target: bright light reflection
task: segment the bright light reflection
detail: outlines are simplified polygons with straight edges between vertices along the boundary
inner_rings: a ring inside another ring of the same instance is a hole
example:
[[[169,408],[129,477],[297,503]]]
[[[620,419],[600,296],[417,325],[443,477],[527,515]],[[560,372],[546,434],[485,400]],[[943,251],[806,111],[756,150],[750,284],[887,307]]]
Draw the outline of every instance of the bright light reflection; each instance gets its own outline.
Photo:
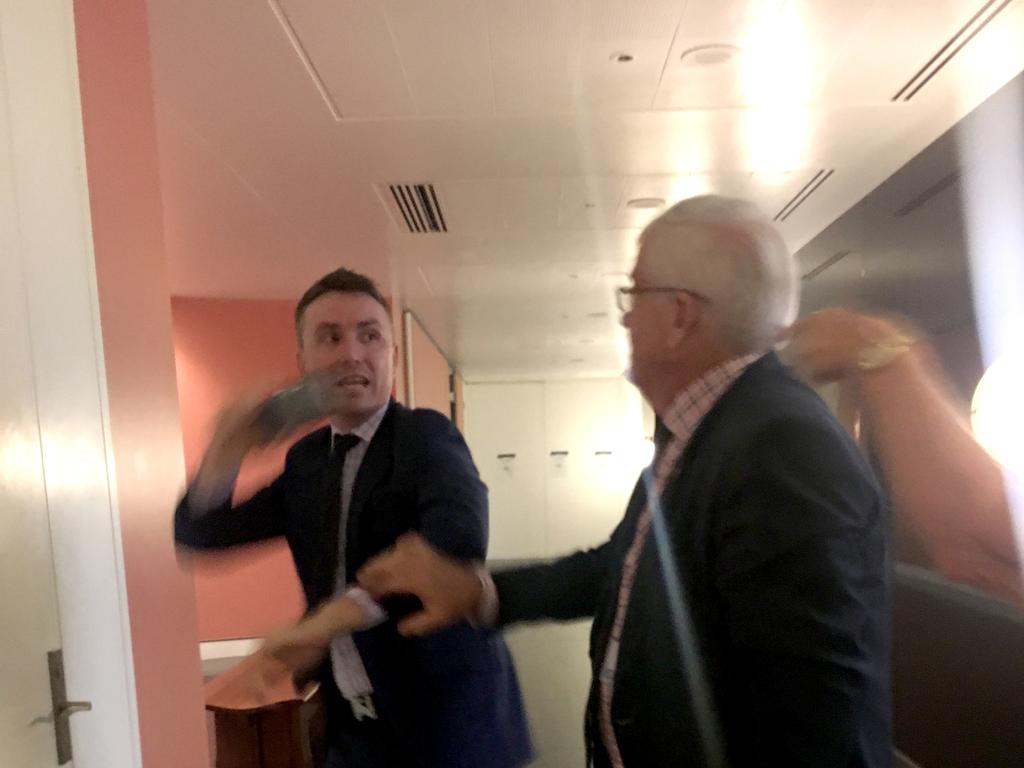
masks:
[[[692,174],[688,175],[673,177],[671,183],[671,197],[667,202],[667,206],[691,197],[712,193],[713,190],[711,181],[708,175]]]
[[[811,96],[813,63],[806,27],[797,9],[788,4],[778,14],[752,29],[750,37],[743,45],[744,53],[741,64],[741,90],[745,104],[749,105],[744,122],[745,143],[752,170],[756,173],[775,174],[802,167],[810,135],[809,115],[805,107]]]
[[[1010,469],[1020,473],[1020,404],[1013,401],[1021,394],[1020,358],[1021,334],[1024,329],[1024,106],[1017,91],[1008,91],[986,104],[982,112],[965,118],[958,131],[964,216],[966,223],[969,264],[978,332],[984,361],[994,372],[977,397],[981,397],[981,416],[975,416],[978,435]],[[1017,547],[1024,551],[1024,505],[1020,483],[1015,480],[1006,485],[1017,530]],[[1016,381],[1016,394],[1006,389],[1005,380]]]
[[[41,483],[42,472],[39,446],[37,441],[14,429],[7,427],[4,432],[0,445],[0,487],[13,490]]]
[[[1024,477],[1024,400],[1020,397],[1024,389],[1024,355],[1018,353],[1000,359],[989,368],[979,383],[972,401],[971,425],[976,438],[1004,467]]]

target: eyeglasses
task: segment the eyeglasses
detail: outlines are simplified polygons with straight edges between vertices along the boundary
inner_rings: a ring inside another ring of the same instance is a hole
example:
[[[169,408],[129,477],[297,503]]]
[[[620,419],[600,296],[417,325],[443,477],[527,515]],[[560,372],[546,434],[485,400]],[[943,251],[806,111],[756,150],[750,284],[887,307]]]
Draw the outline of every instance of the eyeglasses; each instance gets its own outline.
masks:
[[[710,302],[708,298],[702,294],[685,288],[662,286],[641,287],[633,286],[624,286],[616,289],[616,302],[619,309],[624,314],[632,311],[635,305],[636,296],[646,293],[683,293],[703,302]]]

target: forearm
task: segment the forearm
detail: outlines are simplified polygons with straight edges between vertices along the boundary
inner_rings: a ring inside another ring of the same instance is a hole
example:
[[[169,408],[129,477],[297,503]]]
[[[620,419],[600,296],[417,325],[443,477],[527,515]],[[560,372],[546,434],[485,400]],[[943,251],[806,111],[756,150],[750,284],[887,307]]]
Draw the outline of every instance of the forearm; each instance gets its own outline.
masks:
[[[313,613],[296,624],[288,633],[287,642],[281,645],[325,648],[329,646],[332,638],[336,635],[350,633],[361,628],[365,620],[362,608],[346,594],[326,602]]]
[[[931,554],[938,559],[948,557],[947,542],[965,545],[964,537],[1009,563],[1017,562],[1011,518],[1001,468],[975,440],[936,371],[927,350],[918,347],[883,368],[863,374],[858,383],[860,397],[868,422],[873,446],[880,459],[897,511],[906,515],[923,536]]]
[[[244,458],[244,453],[232,453],[211,449],[204,458],[188,487],[187,502],[189,513],[194,518],[198,518],[230,501]]]
[[[349,634],[379,623],[384,615],[381,609],[368,606],[365,599],[356,599],[352,593],[346,593],[324,603],[312,613],[291,627],[268,636],[262,648],[266,654],[294,668],[298,669],[315,662],[330,646],[332,639],[338,635]]]
[[[593,616],[599,591],[604,582],[607,569],[608,543],[596,549],[576,553],[552,562],[497,572],[492,575],[497,595],[499,625],[542,619],[568,620]]]

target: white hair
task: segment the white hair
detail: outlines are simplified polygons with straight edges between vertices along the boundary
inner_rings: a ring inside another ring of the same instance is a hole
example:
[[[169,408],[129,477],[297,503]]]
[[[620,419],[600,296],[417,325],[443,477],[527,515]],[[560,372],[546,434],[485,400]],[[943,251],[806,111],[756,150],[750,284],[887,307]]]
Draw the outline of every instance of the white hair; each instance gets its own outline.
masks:
[[[780,331],[792,323],[797,314],[799,302],[799,282],[795,260],[772,222],[754,205],[738,199],[712,195],[704,195],[683,200],[665,211],[646,227],[640,238],[648,279],[666,287],[678,287],[701,295],[709,300],[711,313],[726,340],[743,353],[769,349]]]

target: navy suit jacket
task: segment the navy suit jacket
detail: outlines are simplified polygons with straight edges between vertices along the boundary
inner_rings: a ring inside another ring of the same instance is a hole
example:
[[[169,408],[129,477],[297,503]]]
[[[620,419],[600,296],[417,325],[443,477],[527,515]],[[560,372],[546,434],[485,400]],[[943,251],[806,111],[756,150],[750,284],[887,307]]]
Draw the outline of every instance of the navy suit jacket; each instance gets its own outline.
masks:
[[[656,517],[641,555],[623,629],[612,703],[613,726],[626,767],[703,766],[742,768],[884,768],[891,763],[890,704],[890,607],[885,506],[877,483],[863,455],[817,396],[770,354],[753,364],[721,398],[700,424],[679,461],[679,473],[661,497],[662,517]],[[601,668],[613,621],[623,562],[646,498],[643,481],[636,488],[622,522],[605,545],[548,563],[495,574],[502,623],[533,619],[594,617],[590,650],[595,680]],[[586,737],[598,768],[607,765],[598,727],[596,687],[591,689]],[[673,601],[686,607],[692,636],[674,619]],[[700,669],[704,687],[694,687],[692,673]]]
[[[393,620],[354,636],[374,689],[374,699],[382,723],[392,734],[389,764],[441,768],[508,768],[524,764],[532,754],[523,705],[510,655],[499,634],[459,624],[430,637],[413,639],[399,636]],[[354,484],[345,539],[347,581],[352,582],[359,567],[406,532],[417,531],[439,549],[460,559],[484,560],[488,533],[487,493],[462,437],[449,419],[432,410],[412,410],[392,401],[365,455]],[[299,440],[288,452],[283,473],[251,499],[233,507],[229,503],[193,520],[185,496],[175,512],[175,537],[179,543],[197,549],[218,549],[281,536],[287,538],[310,610],[335,594],[338,560],[340,511],[337,478],[329,478],[330,428],[324,427]],[[318,672],[327,704],[329,729],[351,727],[328,665]]]

